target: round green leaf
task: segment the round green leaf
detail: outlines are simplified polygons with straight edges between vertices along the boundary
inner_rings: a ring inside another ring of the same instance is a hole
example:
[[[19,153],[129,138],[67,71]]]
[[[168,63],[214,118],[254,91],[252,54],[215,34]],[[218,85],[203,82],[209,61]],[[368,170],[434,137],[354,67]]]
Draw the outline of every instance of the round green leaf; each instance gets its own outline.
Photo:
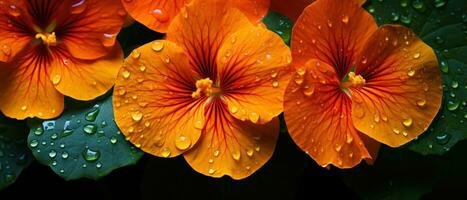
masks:
[[[7,118],[0,114],[0,190],[4,189],[15,181],[23,169],[27,167],[33,160],[33,158],[27,146],[26,139],[28,131],[26,124],[23,122]]]
[[[379,24],[402,24],[412,29],[420,38],[434,49],[438,57],[440,69],[442,74],[444,94],[442,106],[438,115],[433,122],[427,132],[422,135],[417,139],[407,145],[408,148],[422,154],[442,154],[447,151],[459,141],[467,138],[467,77],[465,73],[467,72],[467,3],[463,0],[397,0],[391,1],[371,0],[364,6],[375,18]]]
[[[274,32],[280,36],[287,45],[290,45],[291,34],[293,25],[293,23],[289,18],[278,13],[270,11],[268,14],[263,20],[263,22],[267,27],[270,30]]]
[[[53,171],[65,179],[69,180],[85,177],[95,179],[105,176],[113,170],[121,167],[136,163],[141,157],[143,153],[126,141],[124,137],[117,127],[114,121],[111,96],[103,100],[97,101],[91,104],[87,102],[85,108],[78,106],[65,110],[63,114],[57,119],[33,122],[31,128],[28,139],[28,145],[39,162],[51,167]]]

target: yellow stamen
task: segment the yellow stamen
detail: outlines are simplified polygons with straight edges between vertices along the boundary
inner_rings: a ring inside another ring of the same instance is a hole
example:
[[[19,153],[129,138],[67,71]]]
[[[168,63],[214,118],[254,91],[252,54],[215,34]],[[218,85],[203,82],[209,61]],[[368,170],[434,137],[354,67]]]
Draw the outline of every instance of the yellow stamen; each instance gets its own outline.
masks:
[[[192,93],[192,98],[200,98],[203,94],[206,96],[211,96],[212,93],[213,95],[213,89],[212,84],[213,86],[213,81],[208,78],[204,78],[206,79],[201,79],[196,82],[197,91],[196,89],[196,91]]]
[[[357,75],[353,72],[349,72],[348,77],[348,81],[342,83],[342,88],[346,88],[355,87],[360,88],[364,86],[366,82],[366,81],[361,75]]]
[[[53,33],[37,33],[35,36],[36,39],[41,39],[43,44],[49,46],[55,46],[57,45],[57,41],[55,32],[51,32]]]

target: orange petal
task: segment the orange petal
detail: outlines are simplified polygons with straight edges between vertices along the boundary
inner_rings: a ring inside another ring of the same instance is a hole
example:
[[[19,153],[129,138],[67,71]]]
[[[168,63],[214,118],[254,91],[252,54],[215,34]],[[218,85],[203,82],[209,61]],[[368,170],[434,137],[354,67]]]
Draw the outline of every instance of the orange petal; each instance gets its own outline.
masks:
[[[64,43],[73,57],[81,59],[94,59],[102,57],[113,50],[117,35],[126,19],[127,15],[120,1],[110,0],[80,0],[78,1],[63,1],[56,9],[61,12],[55,11],[57,15],[57,36],[60,41]]]
[[[377,26],[372,16],[352,0],[348,0],[344,1],[340,0],[319,0],[307,7],[294,26],[291,47],[295,66],[302,66],[311,58],[318,59],[335,67],[340,79],[344,77],[352,65],[355,59],[355,55],[362,50],[364,43],[367,39],[377,28]]]
[[[250,121],[263,124],[268,122],[283,111],[283,95],[290,78],[289,74],[286,67],[291,62],[290,50],[278,36],[264,28],[251,26],[229,35],[219,51],[217,62],[219,69],[220,82],[231,113],[238,119]]]
[[[49,73],[48,68],[52,60],[40,53],[42,47],[35,47],[23,52],[9,63],[0,65],[0,79],[2,83],[0,87],[0,108],[5,115],[12,118],[20,119],[24,119],[28,117],[38,117],[44,119],[48,119],[56,117],[63,111],[64,105],[64,97],[54,87],[52,83],[49,79]]]
[[[432,49],[407,28],[396,25],[385,25],[377,30],[368,41],[360,57],[361,65],[357,65],[356,73],[366,78],[366,84],[362,89],[352,89],[354,103],[352,109],[352,116],[357,129],[378,141],[393,147],[402,145],[417,137],[427,129],[440,108],[442,95],[441,77],[436,56]]]
[[[22,50],[23,50],[28,43],[33,39],[33,35],[29,34],[30,31],[34,31],[30,27],[30,21],[32,21],[30,17],[27,13],[26,6],[24,1],[15,1],[9,0],[0,4],[0,62],[8,62]]]
[[[125,8],[132,17],[139,22],[145,25],[151,29],[158,32],[166,32],[170,24],[175,17],[186,4],[192,0],[121,0]]]
[[[91,100],[106,93],[114,84],[118,72],[123,63],[123,53],[121,48],[118,44],[114,46],[113,51],[104,57],[96,60],[82,60],[73,58],[68,52],[60,51],[58,52],[53,64],[51,66],[49,77],[56,89],[65,95],[80,100]]]
[[[351,115],[351,100],[339,87],[339,81],[335,69],[329,65],[315,59],[311,59],[304,67],[298,69],[294,79],[289,84],[286,90],[284,108],[285,119],[290,134],[297,145],[311,156],[319,165],[324,166],[332,164],[340,168],[350,168],[358,164],[363,159],[372,158],[365,145],[372,145],[373,143],[367,144],[364,137],[362,141],[362,135],[353,125]]]
[[[234,3],[236,7],[242,11],[250,20],[250,21],[260,23],[269,10],[270,0],[229,0]]]
[[[279,122],[277,118],[264,125],[258,125],[248,122],[243,122],[232,117],[227,109],[227,105],[219,99],[215,99],[206,105],[206,117],[207,121],[205,129],[196,147],[184,154],[185,159],[193,169],[205,175],[215,177],[220,177],[227,175],[235,179],[242,179],[247,177],[256,171],[268,161],[273,154],[279,132]]]
[[[212,67],[216,61],[218,52],[221,45],[226,39],[228,35],[244,27],[253,26],[241,11],[230,6],[224,0],[211,0],[209,1],[195,1],[187,6],[184,14],[176,17],[169,28],[167,35],[167,39],[175,42],[184,48],[188,55],[188,59],[197,67],[196,71],[204,77],[201,78],[209,77],[217,73],[215,67]],[[205,10],[210,12],[200,12],[200,10]],[[212,80],[215,82],[218,80]]]
[[[126,60],[124,66],[120,71],[115,86],[113,102],[116,122],[128,140],[147,153],[163,157],[174,157],[192,148],[197,142],[205,123],[204,116],[204,108],[201,103],[203,99],[193,99],[191,95],[196,89],[192,69],[183,50],[174,43],[167,41],[157,41],[147,44],[135,50]]]

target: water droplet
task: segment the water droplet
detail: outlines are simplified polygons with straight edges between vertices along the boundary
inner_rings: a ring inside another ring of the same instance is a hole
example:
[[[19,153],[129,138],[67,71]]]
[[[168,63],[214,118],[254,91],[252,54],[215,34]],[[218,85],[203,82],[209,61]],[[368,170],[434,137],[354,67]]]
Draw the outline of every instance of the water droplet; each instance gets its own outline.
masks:
[[[421,99],[416,102],[419,107],[424,107],[426,104],[426,100],[422,99]]]
[[[57,133],[53,133],[51,136],[51,139],[54,140],[58,138],[58,134]]]
[[[230,110],[230,112],[234,114],[238,112],[238,107],[234,106],[232,106]]]
[[[168,158],[169,157],[171,153],[169,149],[170,148],[165,147],[163,148],[161,153],[162,157]]]
[[[411,22],[411,16],[410,15],[408,16],[401,15],[400,20],[402,22],[407,25],[409,25]]]
[[[52,79],[52,83],[55,85],[58,85],[60,83],[61,79],[61,75],[59,74],[55,74],[57,75],[54,75]]]
[[[184,150],[188,149],[191,145],[191,139],[188,137],[184,135],[180,135],[178,138],[175,142],[175,146],[180,150]]]
[[[252,149],[247,149],[246,154],[247,152],[247,156],[252,157],[254,153],[254,150]]]
[[[424,8],[424,4],[423,1],[419,0],[415,0],[413,1],[412,2],[412,7],[418,10],[420,10]]]
[[[62,152],[61,156],[63,159],[67,159],[69,156],[68,152],[64,151],[65,152]]]
[[[194,127],[197,129],[201,129],[199,130],[203,129],[204,125],[203,121],[202,120],[198,120],[194,123]]]
[[[83,127],[83,131],[88,134],[95,134],[97,131],[97,126],[93,124],[89,124]]]
[[[418,52],[414,54],[413,57],[415,59],[416,59],[420,58],[421,54]]]
[[[451,135],[447,133],[441,133],[437,135],[436,136],[436,142],[441,145],[444,145],[448,143],[451,137]]]
[[[251,122],[256,123],[259,121],[260,116],[259,114],[255,112],[251,112],[250,114],[249,112],[249,118]]]
[[[159,9],[155,9],[152,11],[152,15],[160,22],[165,22],[169,20],[169,16],[163,11]]]
[[[100,110],[98,108],[96,109],[91,111],[87,113],[86,112],[85,119],[86,121],[93,122],[95,121],[98,115]]]
[[[30,147],[34,148],[38,146],[39,142],[36,140],[32,140],[30,143]]]
[[[232,158],[237,161],[239,161],[241,157],[241,153],[239,151],[236,151],[232,152]]]
[[[71,6],[71,14],[79,14],[83,12],[86,8],[86,4],[85,2],[87,1],[83,0],[78,0],[73,4]]]
[[[215,172],[215,170],[211,168],[208,170],[209,175],[210,174],[214,174]]]
[[[122,74],[122,76],[126,79],[128,79],[129,78],[131,74],[128,70],[124,69],[121,74]]]
[[[276,80],[275,79],[272,83],[272,86],[275,88],[279,87],[279,82]]]
[[[459,84],[457,81],[453,80],[451,83],[451,87],[455,89],[458,88]]]
[[[393,12],[391,14],[391,20],[394,22],[398,21],[400,16],[399,13]]]
[[[116,38],[116,34],[105,33],[104,35],[103,33],[103,37],[102,44],[106,47],[110,47],[114,46]]]
[[[88,148],[86,149],[82,152],[82,154],[83,158],[87,161],[89,162],[93,162],[97,161],[100,157],[100,151],[96,150],[93,150]]]
[[[213,157],[218,157],[220,153],[220,151],[219,150],[215,150],[213,154],[215,156]]]
[[[340,152],[342,148],[342,145],[336,144],[334,149],[335,149],[336,152]]]
[[[151,49],[157,52],[161,51],[164,47],[164,43],[160,41],[154,41],[151,48],[153,48]]]
[[[380,121],[380,117],[378,113],[375,113],[374,117],[374,121],[377,123],[381,122]]]
[[[409,77],[413,77],[415,74],[416,73],[415,70],[411,69],[407,72],[407,74]]]
[[[15,17],[17,17],[21,15],[21,11],[19,10],[15,4],[11,4],[8,9],[8,13],[11,15]]]
[[[396,128],[393,128],[393,132],[398,135],[400,134],[400,130]]]
[[[348,15],[344,15],[342,19],[342,21],[345,25],[346,24],[349,22],[349,16]]]
[[[55,158],[57,154],[55,150],[50,150],[49,154],[47,155],[51,158]]]
[[[110,140],[111,144],[116,144],[118,140],[116,139],[118,138],[112,137]]]
[[[405,131],[403,131],[402,134],[405,138],[406,137],[408,136],[408,133]]]
[[[42,135],[44,132],[44,130],[42,126],[37,127],[34,131],[34,134],[38,136]]]
[[[455,101],[449,100],[447,104],[447,107],[449,111],[454,111],[458,109],[460,103],[458,102],[460,101],[454,100]]]
[[[305,85],[302,90],[304,95],[310,97],[314,92],[314,86],[312,85]]]
[[[136,122],[140,121],[142,119],[143,115],[143,113],[139,111],[135,111],[137,112],[133,112],[131,115],[132,119]]]
[[[446,4],[446,0],[433,0],[433,5],[437,8],[439,8],[445,5]]]
[[[410,127],[411,126],[413,122],[412,118],[409,117],[409,118],[404,119],[402,122],[402,124],[406,127]]]

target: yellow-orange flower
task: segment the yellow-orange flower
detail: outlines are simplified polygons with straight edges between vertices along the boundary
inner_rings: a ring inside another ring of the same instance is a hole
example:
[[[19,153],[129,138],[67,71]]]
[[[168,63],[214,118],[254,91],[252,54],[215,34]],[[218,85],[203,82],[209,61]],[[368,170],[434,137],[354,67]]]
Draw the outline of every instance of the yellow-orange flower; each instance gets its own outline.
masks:
[[[245,178],[260,168],[272,155],[279,132],[279,123],[277,117],[283,110],[283,95],[289,79],[286,68],[290,61],[290,50],[278,36],[261,26],[251,23],[241,11],[221,0],[201,1],[192,1],[174,20],[167,31],[167,40],[159,40],[145,45],[133,51],[127,59],[117,79],[114,95],[115,120],[128,140],[144,151],[160,157],[174,157],[182,154],[188,163],[197,171],[208,176],[219,177],[227,175],[235,179]]]
[[[51,118],[58,116],[63,111],[64,101],[64,95],[81,100],[89,100],[103,94],[110,89],[123,62],[122,50],[119,45],[115,45],[115,38],[119,31],[126,14],[120,2],[111,0],[66,0],[62,1],[46,0],[5,0],[0,2],[0,62],[0,79],[2,83],[0,87],[0,109],[6,115],[13,118],[22,119],[28,117]]]
[[[154,31],[163,32],[167,32],[169,26],[173,19],[178,15],[182,8],[193,0],[121,0],[130,15],[137,21],[145,25]],[[242,10],[247,17],[254,22],[260,22],[267,12],[269,7],[270,0],[225,0],[225,1]]]
[[[426,130],[440,108],[442,92],[441,87],[441,79],[436,57],[432,49],[407,28],[397,25],[385,25],[378,28],[372,16],[353,0],[318,0],[307,7],[298,20],[293,30],[292,45],[293,65],[298,71],[286,90],[284,107],[285,119],[290,133],[295,142],[319,164],[325,166],[332,164],[341,168],[349,168],[355,166],[363,159],[374,160],[380,143],[395,147],[402,145],[414,139]]]

